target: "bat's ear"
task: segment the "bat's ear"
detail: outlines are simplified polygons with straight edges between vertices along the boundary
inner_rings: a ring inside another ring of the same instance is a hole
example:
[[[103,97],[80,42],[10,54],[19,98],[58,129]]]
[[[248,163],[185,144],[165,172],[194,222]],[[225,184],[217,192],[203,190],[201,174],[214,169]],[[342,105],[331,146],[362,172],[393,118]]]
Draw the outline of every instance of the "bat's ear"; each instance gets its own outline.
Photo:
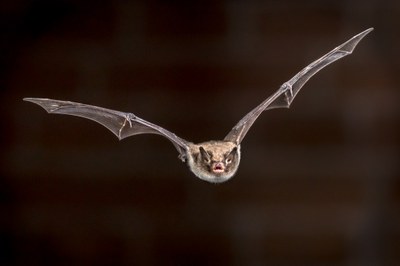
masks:
[[[211,157],[209,153],[208,153],[201,145],[199,149],[200,151],[201,157],[208,162],[211,161]]]
[[[229,156],[232,156],[236,154],[237,152],[237,147],[234,147],[229,154]]]

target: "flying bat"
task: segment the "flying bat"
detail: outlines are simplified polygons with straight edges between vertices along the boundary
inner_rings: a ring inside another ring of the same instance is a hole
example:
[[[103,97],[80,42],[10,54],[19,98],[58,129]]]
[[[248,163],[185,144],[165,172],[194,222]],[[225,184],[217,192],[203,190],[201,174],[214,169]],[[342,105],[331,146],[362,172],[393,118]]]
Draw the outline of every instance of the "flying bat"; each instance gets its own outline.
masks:
[[[283,83],[279,89],[269,97],[243,117],[231,130],[223,140],[213,140],[195,144],[179,137],[173,133],[157,125],[147,121],[133,114],[75,102],[55,100],[44,98],[24,98],[25,101],[29,101],[39,105],[49,113],[58,114],[63,114],[87,118],[103,125],[116,135],[120,140],[130,136],[141,134],[157,134],[163,136],[173,143],[179,154],[178,158],[187,164],[190,170],[198,177],[203,180],[213,183],[221,183],[226,181],[233,177],[237,171],[241,157],[241,153],[240,149],[242,141],[253,124],[262,112],[275,108],[289,108],[292,102],[305,83],[315,74],[323,68],[341,58],[351,54],[357,45],[374,28],[369,28],[353,37],[310,64],[304,68],[287,82]]]

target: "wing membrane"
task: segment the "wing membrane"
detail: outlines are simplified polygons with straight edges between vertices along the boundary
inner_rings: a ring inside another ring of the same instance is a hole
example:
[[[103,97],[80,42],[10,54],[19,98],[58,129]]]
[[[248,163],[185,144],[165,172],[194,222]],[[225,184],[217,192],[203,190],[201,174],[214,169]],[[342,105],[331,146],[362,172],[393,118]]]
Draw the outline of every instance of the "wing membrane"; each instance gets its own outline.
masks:
[[[140,134],[157,134],[165,137],[171,141],[180,154],[180,158],[185,158],[187,147],[187,141],[178,137],[173,133],[161,127],[140,118],[131,113],[127,113],[104,108],[80,103],[42,98],[24,98],[25,101],[29,101],[39,105],[49,113],[58,114],[63,114],[81,117],[97,122],[107,128],[121,140],[127,137]]]
[[[238,122],[227,135],[224,140],[233,142],[240,144],[250,128],[258,117],[263,111],[275,108],[289,108],[292,102],[305,83],[314,75],[322,69],[332,63],[352,53],[357,45],[367,34],[374,29],[370,28],[356,35],[344,43],[335,48],[320,58],[308,65],[288,81],[281,85],[281,87],[272,95],[251,111]]]

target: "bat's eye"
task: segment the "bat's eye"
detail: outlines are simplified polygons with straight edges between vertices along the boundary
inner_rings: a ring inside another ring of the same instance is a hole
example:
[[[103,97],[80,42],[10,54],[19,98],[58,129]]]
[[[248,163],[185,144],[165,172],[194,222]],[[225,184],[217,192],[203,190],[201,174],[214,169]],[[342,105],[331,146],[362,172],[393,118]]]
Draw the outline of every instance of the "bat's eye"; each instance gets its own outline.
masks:
[[[225,163],[228,164],[232,163],[234,157],[237,151],[237,150],[236,146],[230,153],[226,155],[225,159]]]

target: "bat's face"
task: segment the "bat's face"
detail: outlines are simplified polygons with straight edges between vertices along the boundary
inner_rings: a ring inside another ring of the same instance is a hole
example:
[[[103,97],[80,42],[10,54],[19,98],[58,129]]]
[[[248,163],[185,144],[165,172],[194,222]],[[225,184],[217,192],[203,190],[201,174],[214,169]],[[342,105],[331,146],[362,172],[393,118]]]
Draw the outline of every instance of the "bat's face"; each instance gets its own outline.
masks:
[[[188,164],[192,172],[201,179],[213,183],[219,183],[229,180],[236,172],[240,162],[240,147],[231,142],[221,141],[211,141],[191,146],[188,156]]]

